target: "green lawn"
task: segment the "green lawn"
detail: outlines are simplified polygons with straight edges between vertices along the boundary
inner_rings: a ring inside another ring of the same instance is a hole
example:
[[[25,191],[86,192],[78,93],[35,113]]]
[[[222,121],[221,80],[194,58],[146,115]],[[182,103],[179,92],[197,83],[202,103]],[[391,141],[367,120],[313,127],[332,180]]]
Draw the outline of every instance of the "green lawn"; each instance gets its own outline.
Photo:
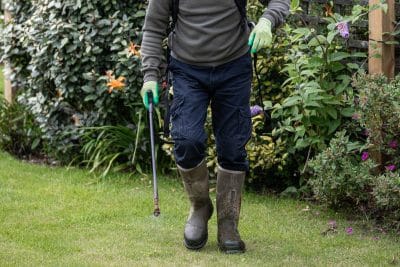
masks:
[[[249,193],[245,194],[241,218],[240,230],[248,248],[247,253],[240,255],[225,255],[218,252],[216,240],[216,215],[211,218],[209,241],[205,248],[199,252],[188,251],[182,244],[182,232],[188,206],[181,184],[173,179],[160,178],[160,190],[161,217],[155,219],[152,215],[152,188],[148,178],[124,174],[114,175],[106,179],[97,178],[84,170],[59,168],[29,164],[17,161],[6,154],[0,152],[0,266],[180,266],[342,266],[370,266],[399,264],[400,248],[398,237],[374,231],[370,232],[359,226],[361,222],[349,222],[333,212],[320,210],[303,202],[266,196],[259,196]],[[337,220],[337,233],[321,235],[328,227],[328,220]],[[353,234],[349,235],[345,231],[345,227],[353,227]],[[215,192],[211,195],[215,201]]]

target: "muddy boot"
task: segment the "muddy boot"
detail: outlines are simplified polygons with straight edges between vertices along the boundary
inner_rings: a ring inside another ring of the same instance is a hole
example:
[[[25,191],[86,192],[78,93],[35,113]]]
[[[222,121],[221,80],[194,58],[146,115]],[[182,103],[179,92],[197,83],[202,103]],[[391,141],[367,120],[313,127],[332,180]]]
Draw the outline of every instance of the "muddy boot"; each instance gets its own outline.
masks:
[[[241,239],[238,230],[238,225],[241,202],[241,192],[245,177],[245,172],[226,170],[219,166],[218,168],[217,183],[217,209],[218,231],[218,245],[221,251],[229,254],[245,252],[245,244]]]
[[[205,160],[203,160],[197,167],[190,169],[185,169],[178,166],[179,172],[183,178],[184,186],[189,197],[191,204],[190,213],[184,231],[184,243],[187,248],[195,250],[200,249],[206,244],[208,237],[208,222],[213,212],[213,208],[211,200],[209,196],[209,176]]]

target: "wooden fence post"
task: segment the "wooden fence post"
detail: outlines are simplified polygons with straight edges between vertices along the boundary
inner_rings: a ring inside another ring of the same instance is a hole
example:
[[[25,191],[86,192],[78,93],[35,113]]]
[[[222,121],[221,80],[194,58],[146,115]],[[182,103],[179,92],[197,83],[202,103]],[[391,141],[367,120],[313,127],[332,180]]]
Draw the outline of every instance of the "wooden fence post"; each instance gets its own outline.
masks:
[[[370,12],[369,17],[369,38],[370,42],[369,49],[369,74],[385,74],[388,78],[393,78],[395,73],[395,48],[393,44],[386,44],[383,42],[393,41],[393,36],[386,33],[393,32],[395,20],[395,9],[394,0],[387,0],[388,10],[386,13],[379,9]],[[371,6],[380,3],[380,0],[369,0],[369,5]],[[381,56],[378,58],[373,56],[377,54]]]
[[[7,79],[7,77],[5,77],[4,82],[4,96],[7,102],[11,103],[14,99],[16,94],[16,88],[13,88],[10,80]],[[11,20],[11,16],[10,12],[5,9],[3,3],[4,15],[4,22],[6,23],[10,21]],[[4,63],[4,68],[6,73],[10,73],[10,67],[9,63],[5,62]]]
[[[389,33],[394,31],[395,15],[395,9],[394,0],[387,0],[386,2],[388,6],[387,13],[386,13],[379,9],[373,11],[369,13],[369,59],[368,66],[370,74],[383,74],[389,78],[394,78],[395,74],[395,48],[393,44],[387,44],[384,42],[393,41],[394,38]],[[384,170],[383,167],[383,160],[384,162],[382,151],[380,151],[380,145],[382,141],[382,136],[375,136],[376,140],[371,140],[371,144],[376,144],[375,148],[372,148],[370,152],[372,159],[379,165],[372,172],[379,173]],[[381,3],[380,0],[369,0],[369,4],[370,6]],[[376,57],[377,54],[381,56]]]

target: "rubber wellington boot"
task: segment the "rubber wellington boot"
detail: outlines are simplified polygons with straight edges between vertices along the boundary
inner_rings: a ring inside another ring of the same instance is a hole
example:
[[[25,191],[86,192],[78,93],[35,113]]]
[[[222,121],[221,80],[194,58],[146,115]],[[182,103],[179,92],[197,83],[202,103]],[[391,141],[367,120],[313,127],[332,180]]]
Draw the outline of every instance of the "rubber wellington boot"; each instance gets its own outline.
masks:
[[[219,166],[218,168],[217,181],[217,210],[218,232],[218,245],[221,251],[229,254],[245,252],[245,244],[241,239],[238,230],[238,226],[241,202],[241,193],[245,177],[245,172],[226,170]]]
[[[184,244],[188,249],[197,250],[202,248],[206,244],[208,237],[208,222],[213,212],[213,206],[209,194],[209,175],[205,160],[203,160],[197,167],[190,169],[185,169],[178,166],[178,169],[183,179],[185,189],[189,197],[191,205],[190,211],[184,232]]]

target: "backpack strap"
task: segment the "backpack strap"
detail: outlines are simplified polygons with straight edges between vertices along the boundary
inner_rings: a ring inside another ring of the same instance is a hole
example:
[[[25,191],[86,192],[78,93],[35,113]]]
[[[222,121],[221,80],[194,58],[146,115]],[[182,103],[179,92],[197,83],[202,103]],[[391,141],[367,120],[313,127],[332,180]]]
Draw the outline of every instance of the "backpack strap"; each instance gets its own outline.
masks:
[[[176,23],[178,19],[179,7],[179,0],[170,0],[172,1],[171,12],[171,19],[170,28],[170,32],[174,31]]]
[[[243,27],[247,24],[247,12],[246,10],[247,0],[235,0],[235,3],[238,9],[241,16],[241,23]]]
[[[171,75],[169,68],[171,56],[171,48],[167,45],[166,53],[167,67],[165,71],[165,77],[163,77],[162,88],[162,102],[165,107],[164,120],[164,125],[163,129],[164,133],[164,138],[168,138],[170,135],[170,118],[171,96],[169,92],[170,85],[172,84],[172,80]],[[179,0],[171,0],[171,17],[169,26],[167,30],[167,35],[174,32],[176,24],[178,19],[179,7]],[[170,143],[168,140],[164,140],[165,143]]]

